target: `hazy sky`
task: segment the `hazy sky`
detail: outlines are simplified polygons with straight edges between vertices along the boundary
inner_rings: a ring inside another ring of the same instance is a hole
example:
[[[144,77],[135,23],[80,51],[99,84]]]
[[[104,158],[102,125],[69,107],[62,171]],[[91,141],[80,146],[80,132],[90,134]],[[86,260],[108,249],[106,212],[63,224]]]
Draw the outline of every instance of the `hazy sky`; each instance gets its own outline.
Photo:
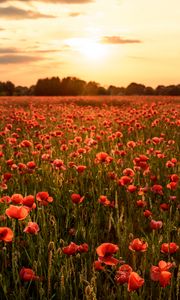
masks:
[[[175,84],[180,83],[180,0],[78,0],[0,0],[0,81],[10,80],[16,84],[28,85],[35,84],[38,78],[57,76],[61,78],[67,76],[75,76],[87,81],[93,80],[105,86],[112,84],[120,86],[126,86],[133,81],[156,87],[159,84]]]

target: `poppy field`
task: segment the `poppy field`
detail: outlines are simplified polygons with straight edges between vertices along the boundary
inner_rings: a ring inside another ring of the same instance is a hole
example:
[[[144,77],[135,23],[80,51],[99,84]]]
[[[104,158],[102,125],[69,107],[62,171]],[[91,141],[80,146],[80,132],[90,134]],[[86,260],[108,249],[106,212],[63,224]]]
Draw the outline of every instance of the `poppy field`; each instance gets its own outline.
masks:
[[[1,97],[0,102],[0,261],[0,300],[17,300],[32,299],[39,300],[110,300],[121,299],[134,300],[139,299],[178,300],[180,296],[180,251],[179,247],[180,241],[179,215],[180,203],[179,175],[180,167],[179,161],[180,139],[180,98],[156,97],[96,97],[59,98],[55,97]]]

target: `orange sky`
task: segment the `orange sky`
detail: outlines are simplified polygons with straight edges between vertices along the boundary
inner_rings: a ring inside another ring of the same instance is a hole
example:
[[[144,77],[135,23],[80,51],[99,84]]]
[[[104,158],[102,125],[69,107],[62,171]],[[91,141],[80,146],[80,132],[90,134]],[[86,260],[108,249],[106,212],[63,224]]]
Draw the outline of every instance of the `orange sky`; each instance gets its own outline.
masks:
[[[0,0],[0,81],[10,80],[16,84],[27,85],[35,84],[38,78],[57,76],[61,78],[67,76],[75,76],[87,81],[93,80],[105,86],[112,84],[119,86],[126,86],[133,81],[156,87],[159,83],[167,85],[180,83],[180,0],[77,0]]]

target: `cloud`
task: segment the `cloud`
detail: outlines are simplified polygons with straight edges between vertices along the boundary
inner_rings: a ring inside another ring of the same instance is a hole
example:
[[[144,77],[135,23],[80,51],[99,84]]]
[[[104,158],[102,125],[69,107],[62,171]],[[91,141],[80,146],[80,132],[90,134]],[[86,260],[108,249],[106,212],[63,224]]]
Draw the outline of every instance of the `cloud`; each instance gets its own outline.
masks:
[[[94,2],[94,0],[34,0],[34,2],[38,2],[42,1],[41,2],[53,3],[57,3],[64,4],[62,3],[67,4],[83,4],[91,2]]]
[[[119,36],[105,36],[101,39],[101,43],[108,44],[125,44],[136,43],[140,43],[143,41],[136,39],[126,39]]]
[[[26,55],[3,55],[1,56],[0,57],[0,62],[1,66],[3,63],[3,65],[8,64],[13,64],[28,63],[38,61],[43,59],[41,57],[37,57]]]
[[[9,53],[16,53],[19,51],[15,48],[11,47],[7,48],[0,48],[0,54]]]
[[[92,2],[94,2],[94,0],[17,0],[20,2],[41,2],[53,4],[84,4]],[[4,3],[9,1],[11,0],[0,0],[0,3]]]
[[[37,48],[33,49],[32,47],[32,50],[29,50],[19,51],[19,53],[27,54],[25,53],[30,54],[32,53],[33,54],[41,53],[42,54],[54,53],[61,52],[61,50],[59,49],[35,49]]]
[[[64,4],[62,3],[67,4],[83,4],[91,2],[94,2],[94,0],[35,0],[36,2],[40,1],[42,2],[57,3]]]
[[[78,12],[71,12],[71,14],[70,12],[68,16],[72,17],[76,17],[82,15],[82,13]]]
[[[12,47],[0,47],[0,54],[15,54],[13,53],[22,54],[29,54],[42,53],[46,54],[47,53],[52,53],[59,52],[62,50],[56,49],[36,49],[28,50],[24,49],[26,50],[19,49]]]
[[[59,52],[62,50],[52,49],[47,49],[43,50],[36,50],[32,52],[39,53],[46,53],[44,54],[48,53],[52,53]]]
[[[43,14],[29,10],[24,10],[13,6],[9,6],[7,7],[0,7],[0,16],[1,18],[12,19],[30,19],[47,18],[55,18],[55,16]]]

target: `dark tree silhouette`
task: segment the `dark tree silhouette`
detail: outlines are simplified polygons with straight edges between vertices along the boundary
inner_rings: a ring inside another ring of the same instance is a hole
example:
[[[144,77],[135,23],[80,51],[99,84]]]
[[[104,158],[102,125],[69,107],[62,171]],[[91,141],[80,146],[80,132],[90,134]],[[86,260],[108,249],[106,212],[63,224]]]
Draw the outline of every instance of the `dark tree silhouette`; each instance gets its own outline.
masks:
[[[152,87],[148,86],[149,87],[145,87],[144,92],[145,95],[154,95],[155,93],[154,89]]]
[[[8,82],[0,82],[0,95],[4,95],[11,96],[13,95],[15,90],[15,85],[10,81],[6,81]]]
[[[11,95],[20,96],[28,95],[45,96],[67,96],[90,95],[151,95],[167,95],[176,96],[180,95],[180,84],[176,85],[170,85],[166,86],[162,85],[158,85],[154,90],[152,87],[143,85],[143,84],[132,82],[126,87],[118,87],[113,85],[109,85],[107,89],[95,81],[91,81],[87,82],[78,78],[68,76],[61,80],[57,77],[38,79],[37,83],[28,88],[24,86],[16,86],[10,81],[4,82],[0,82],[0,96],[13,96]]]
[[[107,93],[110,95],[124,95],[125,93],[125,88],[123,87],[117,87],[113,85],[110,85],[107,90]]]
[[[132,82],[134,83],[129,84],[126,89],[125,93],[127,94],[125,95],[144,95],[145,91],[145,85],[136,83]]]
[[[16,86],[14,90],[14,95],[17,96],[23,96],[28,95],[29,91],[29,89],[27,87],[23,86]]]
[[[34,94],[38,96],[56,96],[61,95],[61,85],[59,77],[52,77],[51,79],[47,78],[43,79],[39,79],[36,84],[34,90]]]
[[[86,82],[75,77],[65,77],[67,78],[63,78],[61,84],[61,95],[69,95],[73,96],[82,95],[85,87]]]
[[[97,95],[98,93],[99,84],[93,81],[91,81],[87,83],[85,87],[84,94],[85,95]]]

